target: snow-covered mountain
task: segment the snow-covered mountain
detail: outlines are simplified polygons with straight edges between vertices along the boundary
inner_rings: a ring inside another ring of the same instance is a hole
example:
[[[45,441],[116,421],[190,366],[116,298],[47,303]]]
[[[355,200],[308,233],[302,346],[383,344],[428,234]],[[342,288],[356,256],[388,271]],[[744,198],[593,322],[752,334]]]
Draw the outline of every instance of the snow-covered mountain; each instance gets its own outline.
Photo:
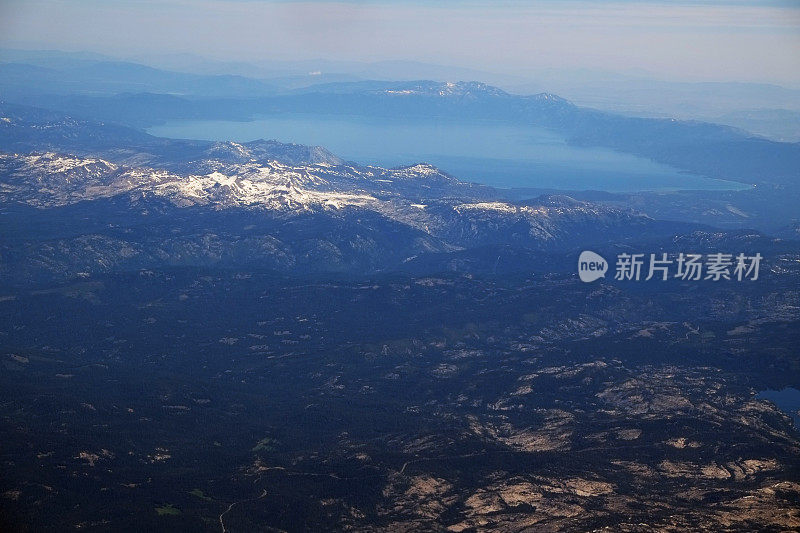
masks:
[[[479,82],[448,82],[421,81],[417,82],[409,82],[398,84],[393,87],[382,89],[382,94],[397,95],[415,95],[439,97],[455,97],[470,98],[493,97],[503,97],[510,96],[506,92],[498,88]]]
[[[463,182],[426,163],[392,169],[348,163],[322,148],[267,141],[244,143],[160,139],[115,126],[42,115],[32,119],[23,112],[9,115],[7,125],[0,133],[0,159],[0,208],[5,231],[0,243],[0,279],[12,282],[121,269],[161,268],[167,266],[215,266],[261,268],[286,272],[329,271],[360,273],[398,269],[434,254],[491,255],[493,247],[503,246],[531,252],[561,253],[601,242],[621,243],[633,239],[669,237],[681,225],[660,223],[633,211],[551,195],[524,202],[512,202],[490,187]]]
[[[289,164],[258,153],[262,145],[251,146],[234,143],[217,143],[207,150],[208,157],[172,165],[183,168],[184,172],[173,169],[115,163],[102,158],[61,154],[53,152],[22,154],[0,154],[0,200],[40,207],[57,207],[126,194],[132,198],[163,197],[177,206],[200,205],[216,209],[239,207],[267,210],[293,210],[329,206],[339,208],[350,205],[378,204],[382,201],[448,197],[487,198],[493,193],[489,188],[462,182],[427,164],[392,169],[344,164],[336,158],[323,156],[320,163]],[[307,148],[314,158],[319,152]]]
[[[565,250],[609,235],[619,239],[664,231],[652,220],[636,213],[558,197],[545,197],[524,204],[500,200],[490,188],[464,183],[426,163],[394,169],[327,163],[293,165],[275,160],[248,160],[246,146],[230,144],[209,149],[222,157],[197,160],[185,164],[204,173],[183,173],[172,169],[126,165],[101,158],[54,153],[0,154],[0,206],[5,214],[5,223],[16,226],[15,234],[0,244],[0,278],[12,281],[121,269],[211,265],[244,266],[285,271],[331,271],[364,272],[393,269],[426,254],[444,254],[489,246],[505,245],[544,251]]]

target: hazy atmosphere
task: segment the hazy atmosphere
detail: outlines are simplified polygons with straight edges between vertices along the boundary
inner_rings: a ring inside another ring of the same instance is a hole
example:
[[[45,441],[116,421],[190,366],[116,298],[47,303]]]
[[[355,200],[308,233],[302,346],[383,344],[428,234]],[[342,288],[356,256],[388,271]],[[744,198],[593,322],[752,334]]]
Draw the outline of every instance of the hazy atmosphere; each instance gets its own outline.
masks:
[[[671,80],[758,81],[800,86],[800,5],[793,1],[618,2],[554,1],[532,2],[515,1],[367,2],[294,2],[251,0],[199,1],[5,0],[0,5],[0,45],[7,47],[88,51],[120,57],[159,61],[175,54],[189,54],[229,62],[325,60],[372,62],[391,60],[417,61],[464,67],[526,77],[535,69],[590,69],[651,76]]]

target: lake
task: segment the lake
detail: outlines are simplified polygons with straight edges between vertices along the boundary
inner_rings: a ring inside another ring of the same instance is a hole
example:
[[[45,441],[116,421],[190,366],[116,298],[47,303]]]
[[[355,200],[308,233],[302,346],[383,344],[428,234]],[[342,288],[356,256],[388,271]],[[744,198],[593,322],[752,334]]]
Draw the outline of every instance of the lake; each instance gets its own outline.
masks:
[[[478,121],[460,122],[440,120],[391,121],[340,115],[325,116],[293,113],[264,117],[250,121],[196,120],[175,120],[148,129],[148,133],[156,136],[244,142],[262,138],[302,144],[323,146],[344,159],[360,163],[391,167],[423,162],[431,163],[461,179],[504,188],[535,188],[569,190],[604,190],[614,192],[650,190],[732,190],[748,188],[744,184],[700,177],[643,158],[606,149],[570,146],[561,135],[543,129],[494,121]]]
[[[800,390],[790,387],[779,390],[767,390],[759,392],[756,397],[760,399],[765,399],[774,403],[777,407],[790,416],[793,420],[796,428],[800,429]]]

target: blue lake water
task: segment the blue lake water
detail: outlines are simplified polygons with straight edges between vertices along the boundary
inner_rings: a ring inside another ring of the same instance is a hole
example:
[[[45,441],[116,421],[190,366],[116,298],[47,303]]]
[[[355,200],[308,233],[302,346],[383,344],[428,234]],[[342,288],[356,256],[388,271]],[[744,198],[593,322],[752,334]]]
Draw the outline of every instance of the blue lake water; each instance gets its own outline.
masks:
[[[157,136],[245,142],[257,139],[273,139],[284,142],[323,146],[346,160],[389,167],[425,162],[433,164],[461,179],[504,188],[519,187],[577,190],[595,189],[615,192],[645,190],[726,190],[747,188],[743,184],[706,178],[682,172],[646,159],[601,148],[572,147],[558,134],[543,129],[491,121],[460,122],[429,120],[390,121],[341,115],[327,116],[294,113],[264,117],[252,121],[188,120],[172,121],[150,128],[148,132]]]
[[[756,397],[760,399],[765,399],[771,401],[780,409],[792,418],[796,427],[800,430],[800,390],[791,387],[780,390],[767,390],[759,392]]]

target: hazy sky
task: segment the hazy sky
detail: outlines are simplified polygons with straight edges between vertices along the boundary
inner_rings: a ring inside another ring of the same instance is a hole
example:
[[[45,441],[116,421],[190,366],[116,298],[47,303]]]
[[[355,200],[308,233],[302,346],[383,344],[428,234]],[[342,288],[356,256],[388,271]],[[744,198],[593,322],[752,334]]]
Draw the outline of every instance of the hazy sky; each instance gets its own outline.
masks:
[[[327,59],[369,61],[404,59],[507,72],[541,68],[588,68],[620,71],[643,69],[660,78],[766,81],[800,85],[800,0],[779,1],[629,2],[563,0],[542,2],[505,1],[373,2],[299,2],[256,0],[71,0],[0,0],[0,46],[94,51],[111,55],[133,55],[187,52],[217,59],[250,61],[267,60]]]

